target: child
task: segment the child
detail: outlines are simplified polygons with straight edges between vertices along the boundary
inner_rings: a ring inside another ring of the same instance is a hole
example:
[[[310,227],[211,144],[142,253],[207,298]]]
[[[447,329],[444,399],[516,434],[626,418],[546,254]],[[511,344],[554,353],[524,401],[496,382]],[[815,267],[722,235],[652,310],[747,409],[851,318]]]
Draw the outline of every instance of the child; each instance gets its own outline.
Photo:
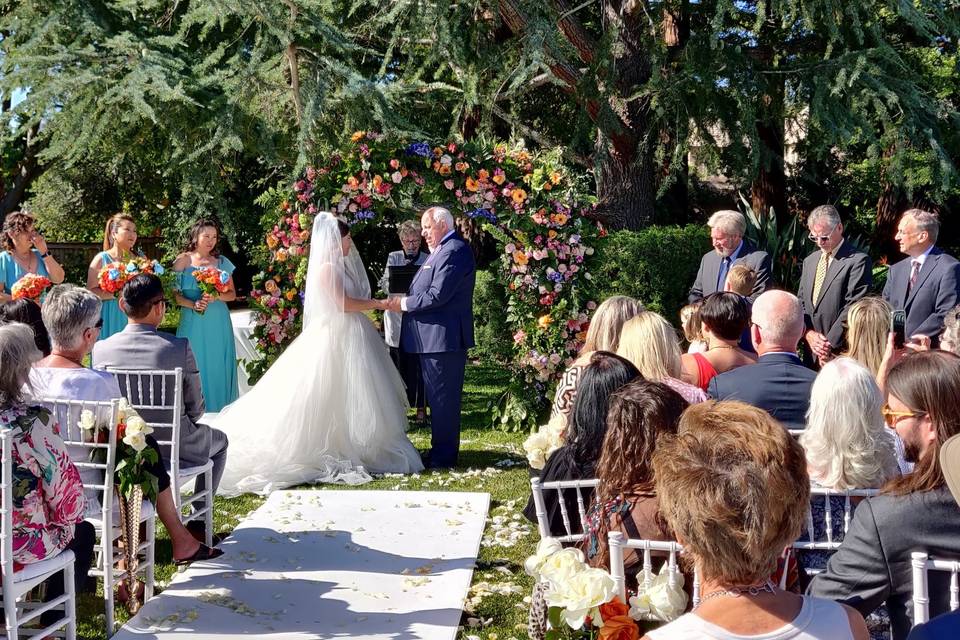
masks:
[[[684,335],[689,344],[687,353],[695,353],[707,351],[708,346],[702,335],[700,316],[699,312],[702,302],[685,305],[680,311],[681,324]]]

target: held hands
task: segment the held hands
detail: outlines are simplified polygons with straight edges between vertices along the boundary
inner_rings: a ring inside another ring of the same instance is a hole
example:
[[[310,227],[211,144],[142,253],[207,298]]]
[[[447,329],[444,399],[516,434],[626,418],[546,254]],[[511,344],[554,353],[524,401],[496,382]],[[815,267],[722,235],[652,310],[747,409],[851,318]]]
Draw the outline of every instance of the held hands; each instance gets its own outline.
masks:
[[[386,311],[401,312],[401,302],[402,298],[401,296],[387,298],[382,301],[383,305],[383,310]]]
[[[810,329],[806,335],[807,342],[814,354],[822,363],[830,359],[832,346],[823,334]]]

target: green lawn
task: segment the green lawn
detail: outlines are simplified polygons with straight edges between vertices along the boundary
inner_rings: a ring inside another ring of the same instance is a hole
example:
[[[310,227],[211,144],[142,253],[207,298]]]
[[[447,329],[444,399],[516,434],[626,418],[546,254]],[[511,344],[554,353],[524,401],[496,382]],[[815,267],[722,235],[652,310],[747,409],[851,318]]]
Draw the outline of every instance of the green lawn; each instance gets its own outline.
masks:
[[[455,491],[478,491],[491,493],[491,508],[465,614],[462,619],[463,630],[458,637],[476,636],[485,640],[504,640],[525,638],[526,606],[524,600],[530,593],[532,582],[523,572],[523,560],[534,551],[537,539],[536,527],[525,520],[520,513],[525,504],[529,491],[527,466],[521,447],[525,434],[508,434],[493,429],[488,405],[498,398],[506,383],[507,374],[503,366],[469,365],[467,372],[463,412],[463,424],[460,466],[449,473],[432,471],[414,476],[389,476],[352,489],[377,489]],[[230,499],[216,498],[215,525],[217,532],[230,532],[245,515],[262,504],[264,500],[253,495]],[[101,596],[85,594],[78,601],[79,634],[82,639],[104,638],[104,617]],[[157,555],[158,592],[170,580],[174,570],[169,541],[163,526],[158,526]],[[429,447],[430,429],[423,428],[410,431],[410,436],[417,448],[423,450]],[[304,488],[345,490],[352,487],[336,485]],[[127,619],[118,607],[118,620]]]

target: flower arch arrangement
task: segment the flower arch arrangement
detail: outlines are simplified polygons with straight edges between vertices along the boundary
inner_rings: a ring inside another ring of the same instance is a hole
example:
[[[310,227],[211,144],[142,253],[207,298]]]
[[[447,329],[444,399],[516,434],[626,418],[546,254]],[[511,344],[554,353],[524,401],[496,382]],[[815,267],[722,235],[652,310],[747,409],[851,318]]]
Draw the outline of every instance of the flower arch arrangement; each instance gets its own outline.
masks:
[[[333,210],[357,230],[367,225],[389,225],[404,219],[418,217],[424,203],[445,202],[456,218],[466,216],[495,238],[501,253],[497,276],[507,292],[506,318],[513,331],[514,360],[509,391],[497,409],[497,417],[506,428],[534,427],[549,399],[552,386],[583,344],[591,310],[596,308],[590,271],[598,241],[606,233],[586,215],[594,202],[582,182],[561,163],[559,151],[533,153],[519,145],[450,142],[439,145],[358,131],[339,150],[317,165],[309,167],[290,189],[271,189],[259,201],[278,213],[266,236],[266,250],[259,253],[262,270],[255,278],[250,302],[256,313],[254,336],[263,358],[247,365],[252,379],[259,378],[300,331],[310,229],[315,215],[321,210]],[[498,309],[474,309],[477,315],[503,312]]]

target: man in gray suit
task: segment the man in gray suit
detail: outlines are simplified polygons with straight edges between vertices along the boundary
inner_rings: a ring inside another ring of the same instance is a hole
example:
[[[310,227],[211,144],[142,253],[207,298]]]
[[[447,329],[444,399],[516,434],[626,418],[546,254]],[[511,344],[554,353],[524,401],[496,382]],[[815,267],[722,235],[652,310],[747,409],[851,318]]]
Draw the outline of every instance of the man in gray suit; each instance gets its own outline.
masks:
[[[886,379],[887,404],[883,412],[887,425],[895,429],[904,446],[906,461],[916,463],[913,473],[890,481],[881,495],[866,499],[856,507],[851,524],[840,547],[830,558],[826,570],[815,577],[807,590],[810,595],[828,598],[848,604],[865,616],[886,603],[895,640],[903,640],[910,630],[912,613],[912,585],[911,552],[923,551],[936,558],[953,560],[960,559],[960,509],[946,485],[943,469],[937,462],[940,449],[949,438],[960,432],[960,423],[954,418],[960,402],[960,356],[934,349],[908,356],[891,369]],[[930,613],[936,615],[949,609],[949,575],[933,571],[929,577]]]
[[[689,302],[694,303],[713,293],[724,290],[724,286],[730,267],[735,264],[745,264],[755,271],[757,276],[752,295],[750,297],[751,302],[771,285],[771,263],[769,255],[765,252],[757,249],[751,242],[743,237],[746,230],[746,220],[740,212],[729,210],[722,210],[713,214],[707,223],[711,230],[711,240],[715,250],[703,255],[695,281],[689,292]]]
[[[171,370],[178,367],[183,369],[183,404],[181,416],[180,460],[184,466],[204,465],[209,459],[213,461],[212,478],[214,494],[218,486],[225,466],[228,443],[227,436],[221,431],[196,422],[205,411],[200,377],[195,357],[186,339],[159,332],[157,328],[163,319],[166,306],[161,280],[152,274],[139,274],[125,284],[121,293],[120,306],[129,319],[125,330],[95,344],[92,353],[93,368],[144,369],[160,369]],[[195,480],[198,492],[204,488],[204,479],[202,475]]]
[[[837,211],[832,205],[823,205],[814,209],[808,217],[807,224],[810,233],[809,237],[819,248],[804,259],[798,297],[803,305],[806,329],[805,338],[813,354],[822,365],[839,347],[844,336],[844,323],[850,305],[868,294],[872,280],[872,261],[867,254],[857,249],[843,237],[843,226]]]
[[[920,341],[922,336],[929,337],[935,346],[943,327],[944,315],[957,304],[960,287],[960,264],[954,257],[947,254],[935,246],[940,226],[937,214],[918,209],[910,209],[902,215],[895,238],[899,243],[899,249],[909,257],[891,266],[883,292],[883,298],[895,309],[902,309],[906,311],[905,335],[912,340]]]

